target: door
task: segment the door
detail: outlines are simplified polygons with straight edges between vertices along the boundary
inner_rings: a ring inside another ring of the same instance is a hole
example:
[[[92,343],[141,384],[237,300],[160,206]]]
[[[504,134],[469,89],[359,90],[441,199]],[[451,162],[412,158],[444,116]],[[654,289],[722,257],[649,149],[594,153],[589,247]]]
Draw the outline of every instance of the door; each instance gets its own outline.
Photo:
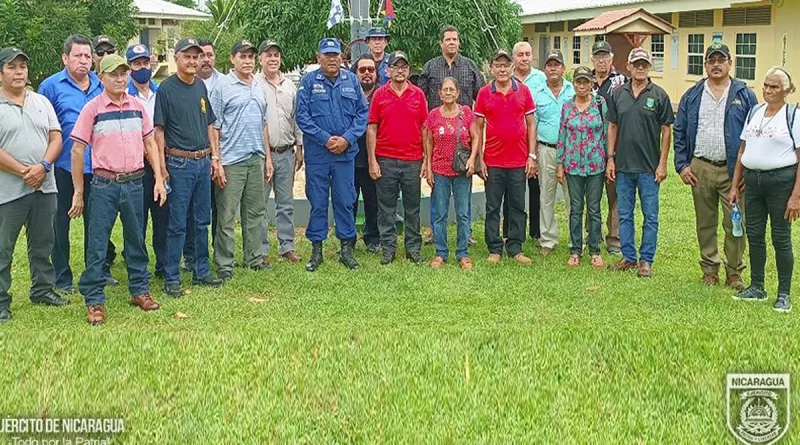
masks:
[[[150,48],[149,28],[144,28],[142,29],[141,29],[139,34],[140,38],[140,43]]]
[[[546,58],[547,54],[550,50],[550,40],[549,36],[545,35],[541,35],[539,38],[539,44],[538,59],[533,61],[533,66],[539,69],[543,69],[543,62]]]

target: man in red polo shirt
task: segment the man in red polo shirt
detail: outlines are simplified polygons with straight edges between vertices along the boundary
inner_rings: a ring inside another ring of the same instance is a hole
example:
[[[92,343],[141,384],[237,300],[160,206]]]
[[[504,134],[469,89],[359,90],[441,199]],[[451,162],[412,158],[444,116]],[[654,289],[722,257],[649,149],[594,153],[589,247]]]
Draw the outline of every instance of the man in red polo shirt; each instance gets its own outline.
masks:
[[[500,212],[505,194],[509,207],[509,229],[505,247],[508,254],[521,264],[530,264],[531,260],[522,253],[522,246],[525,240],[526,217],[525,212],[525,194],[527,179],[537,177],[536,127],[533,115],[535,107],[531,93],[528,87],[512,78],[512,58],[505,50],[498,50],[493,57],[491,69],[495,79],[492,83],[481,88],[477,97],[475,109],[479,134],[485,134],[486,141],[483,156],[482,174],[485,180],[486,208],[485,237],[490,253],[488,260],[491,264],[500,262],[504,244],[500,231]]]
[[[422,128],[428,113],[427,103],[423,91],[409,82],[410,69],[406,55],[398,50],[391,55],[388,70],[391,82],[379,88],[373,95],[368,121],[367,146],[370,175],[376,182],[378,201],[378,227],[382,249],[381,264],[390,264],[395,258],[397,243],[395,217],[399,190],[402,190],[405,228],[405,248],[407,258],[417,264],[422,263],[421,250],[420,220],[419,216],[423,159]]]
[[[132,304],[146,311],[158,310],[160,306],[151,298],[149,286],[148,257],[142,229],[144,218],[143,190],[144,160],[145,154],[154,172],[154,200],[163,206],[166,199],[164,181],[161,175],[161,157],[155,142],[153,124],[141,102],[126,93],[130,69],[125,59],[118,55],[112,54],[104,57],[99,66],[100,79],[104,86],[104,92],[86,104],[80,114],[71,135],[73,141],[72,158],[74,194],[69,216],[77,219],[84,210],[84,183],[82,166],[86,147],[92,145],[93,176],[87,209],[88,228],[87,267],[80,279],[79,288],[86,301],[89,323],[96,325],[105,322],[106,279],[103,270],[106,249],[117,215],[121,215],[126,263]]]

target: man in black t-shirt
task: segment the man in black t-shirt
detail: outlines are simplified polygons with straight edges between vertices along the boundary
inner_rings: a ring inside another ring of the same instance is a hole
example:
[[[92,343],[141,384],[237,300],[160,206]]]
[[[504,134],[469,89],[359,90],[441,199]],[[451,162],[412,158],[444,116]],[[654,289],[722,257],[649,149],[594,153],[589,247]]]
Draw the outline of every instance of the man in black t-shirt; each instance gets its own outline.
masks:
[[[617,264],[610,267],[614,270],[630,270],[638,268],[639,277],[651,277],[651,269],[656,250],[659,212],[659,189],[667,174],[667,163],[671,140],[671,126],[674,121],[671,100],[664,90],[651,82],[648,76],[651,66],[651,57],[648,51],[641,48],[634,48],[628,57],[628,69],[632,74],[631,82],[625,84],[613,91],[608,111],[608,157],[607,174],[608,180],[616,182],[620,225],[620,241],[623,259]],[[635,200],[638,189],[644,221],[641,247],[637,256],[635,244],[634,221]]]
[[[175,59],[178,69],[177,73],[160,84],[155,106],[154,123],[156,127],[156,138],[160,153],[165,154],[166,171],[162,172],[170,182],[172,190],[169,199],[169,222],[167,234],[167,255],[165,267],[165,292],[172,297],[182,297],[179,265],[186,235],[187,223],[195,226],[195,255],[193,273],[194,285],[219,286],[223,282],[211,275],[209,264],[208,227],[210,223],[211,181],[222,167],[219,162],[219,147],[212,146],[209,134],[216,119],[209,103],[205,84],[195,78],[201,50],[196,39],[183,39],[176,44]],[[186,216],[191,202],[195,214]]]

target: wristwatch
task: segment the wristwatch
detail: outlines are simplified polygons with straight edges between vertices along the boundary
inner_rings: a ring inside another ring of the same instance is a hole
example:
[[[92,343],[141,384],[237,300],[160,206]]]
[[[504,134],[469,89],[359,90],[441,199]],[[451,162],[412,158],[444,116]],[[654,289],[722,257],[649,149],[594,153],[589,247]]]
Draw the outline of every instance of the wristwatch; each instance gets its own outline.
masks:
[[[616,157],[616,153],[614,152],[615,153],[611,153],[607,154],[607,158],[610,159],[614,159]]]
[[[43,160],[39,163],[44,167],[46,173],[49,173],[52,169],[53,164],[47,161],[47,160]]]
[[[218,161],[220,159],[219,156],[211,156],[211,160],[214,161]]]
[[[537,155],[534,153],[530,153],[529,156],[529,158],[535,161],[537,161]]]

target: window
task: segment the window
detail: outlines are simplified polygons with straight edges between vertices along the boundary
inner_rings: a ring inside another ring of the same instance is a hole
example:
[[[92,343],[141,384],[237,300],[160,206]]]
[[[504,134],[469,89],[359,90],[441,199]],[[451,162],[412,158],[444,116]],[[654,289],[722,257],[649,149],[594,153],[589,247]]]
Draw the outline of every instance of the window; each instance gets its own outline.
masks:
[[[704,34],[690,34],[688,37],[688,75],[703,75],[704,44]]]
[[[741,26],[764,25],[771,25],[772,6],[760,6],[760,7],[738,8],[729,8],[723,10],[723,26]]]
[[[534,26],[534,32],[539,33],[546,33],[547,31],[547,23],[535,23]]]
[[[551,32],[562,32],[565,30],[564,23],[563,21],[559,21],[555,22],[551,22],[549,26]]]
[[[568,21],[568,29],[570,32],[572,31],[577,27],[585,23],[585,20],[572,20]]]
[[[756,66],[757,33],[737,33],[736,38],[736,77],[745,80],[755,80]]]
[[[701,11],[688,11],[679,13],[679,28],[685,28],[712,27],[714,26],[714,10],[703,10]]]
[[[553,40],[553,49],[557,50],[561,50],[561,38],[558,36],[554,36],[552,40]]]
[[[664,35],[651,35],[651,53],[653,64],[653,72],[664,72],[664,52],[665,48],[664,43]]]
[[[577,65],[581,65],[581,37],[577,36],[573,36],[573,64]]]

